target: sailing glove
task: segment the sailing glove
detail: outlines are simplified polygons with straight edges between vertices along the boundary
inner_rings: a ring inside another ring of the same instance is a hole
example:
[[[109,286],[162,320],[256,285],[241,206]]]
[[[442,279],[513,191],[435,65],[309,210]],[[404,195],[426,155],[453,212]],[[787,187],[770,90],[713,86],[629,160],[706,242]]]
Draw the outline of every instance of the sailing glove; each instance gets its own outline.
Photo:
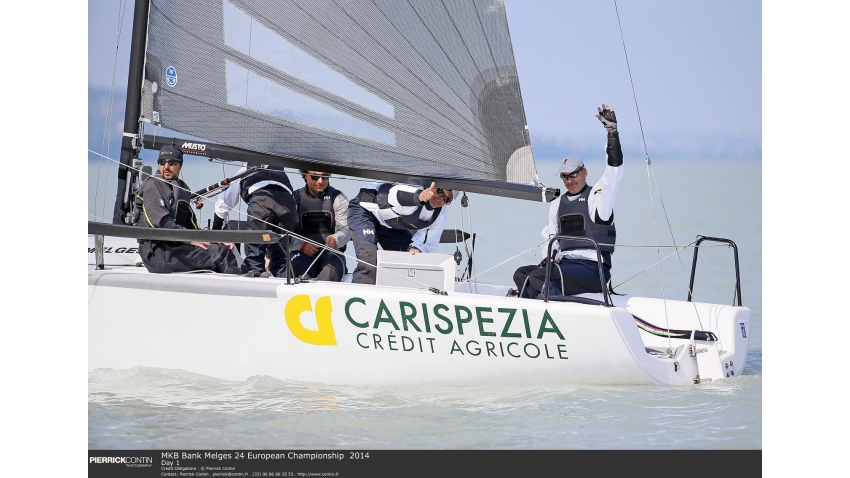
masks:
[[[595,116],[600,120],[600,121],[609,133],[617,132],[617,122],[614,110],[607,105],[603,104],[598,110],[599,114]]]

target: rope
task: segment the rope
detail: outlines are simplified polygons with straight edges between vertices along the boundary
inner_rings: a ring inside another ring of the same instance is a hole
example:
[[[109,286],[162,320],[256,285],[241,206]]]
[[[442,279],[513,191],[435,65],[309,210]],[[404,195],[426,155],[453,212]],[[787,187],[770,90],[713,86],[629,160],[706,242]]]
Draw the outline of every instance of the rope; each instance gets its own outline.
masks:
[[[647,148],[640,114],[633,81],[625,43],[616,0],[614,0],[614,4],[622,43],[628,72],[638,119],[645,152],[646,161],[649,163],[650,159]]]
[[[659,194],[659,198],[667,225],[674,245],[676,245],[675,237],[674,236],[672,226],[668,217],[658,181],[653,168],[650,165],[650,170],[652,173],[652,178],[655,184],[656,189]],[[677,250],[676,254],[678,257],[683,280],[688,284],[689,295],[692,296],[691,285],[687,278],[682,259]],[[704,329],[701,318],[694,302],[693,307],[694,311],[701,329]],[[694,244],[695,241],[688,244]],[[663,278],[662,280],[662,286],[663,284]]]
[[[322,249],[316,256],[309,266],[306,268],[305,272],[301,275],[300,279],[304,279],[308,274],[310,270],[316,263],[321,256],[325,251],[325,249]]]
[[[484,241],[494,245],[502,248],[512,253],[516,254],[514,258],[521,256],[532,261],[538,260],[533,257],[529,257],[524,255],[528,250],[521,252],[517,252],[507,247],[495,242],[489,240],[484,237],[479,235],[477,238]]]
[[[650,200],[652,213],[654,233],[656,241],[656,247],[658,244],[658,236],[653,197],[652,192],[652,185],[650,177],[651,162],[647,147],[635,89],[623,33],[617,4],[616,0],[614,0],[614,4],[626,62],[634,101],[639,122],[639,125],[645,153]],[[660,249],[657,249],[658,255],[658,263],[662,288],[662,298],[664,305],[666,325],[669,333],[669,316],[667,308],[666,295],[663,277],[663,268],[661,262]],[[668,337],[670,350],[672,350],[672,340]]]
[[[106,155],[109,155],[110,150],[112,118],[114,99],[115,80],[117,69],[117,62],[120,45],[121,34],[123,29],[123,20],[126,8],[126,0],[122,0],[119,10],[115,52],[109,97],[108,102],[101,147],[101,152],[105,151]],[[99,163],[97,179],[96,182],[94,207],[96,213],[99,191],[99,187],[101,172],[103,165],[103,158]],[[109,163],[107,163],[104,181],[104,195],[106,197],[109,172]],[[106,202],[105,197],[102,205],[101,216],[105,215]]]
[[[658,262],[652,264],[636,274],[622,282],[613,287],[615,288],[620,286],[633,279],[639,275],[654,267],[656,265],[660,263]],[[668,259],[674,255],[678,255],[678,252],[692,246],[696,242],[694,241],[689,244],[680,248],[677,248],[677,250],[661,259],[661,261]]]
[[[512,260],[529,251],[538,247],[547,242],[548,242],[549,238],[543,241],[506,260],[484,271],[469,278],[468,281],[471,281],[481,275],[485,274],[490,271]]]

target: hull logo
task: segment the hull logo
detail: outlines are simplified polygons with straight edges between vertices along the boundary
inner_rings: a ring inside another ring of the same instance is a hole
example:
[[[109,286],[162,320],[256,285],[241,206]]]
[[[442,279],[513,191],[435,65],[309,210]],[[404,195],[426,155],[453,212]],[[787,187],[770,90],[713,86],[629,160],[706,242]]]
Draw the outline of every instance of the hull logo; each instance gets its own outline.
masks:
[[[332,308],[330,297],[326,296],[320,297],[315,303],[315,314],[318,330],[306,329],[301,322],[301,314],[313,311],[309,294],[300,294],[292,297],[285,306],[285,319],[288,327],[295,337],[307,344],[333,346],[337,345],[331,316]]]
[[[742,334],[742,338],[747,338],[745,325],[744,323],[740,323],[741,330]]]

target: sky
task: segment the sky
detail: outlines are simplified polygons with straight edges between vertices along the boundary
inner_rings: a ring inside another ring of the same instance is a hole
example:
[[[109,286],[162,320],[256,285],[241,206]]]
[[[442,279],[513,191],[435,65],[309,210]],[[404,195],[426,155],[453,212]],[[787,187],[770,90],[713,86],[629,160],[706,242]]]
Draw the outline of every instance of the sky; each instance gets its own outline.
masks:
[[[567,154],[598,155],[605,145],[595,113],[601,103],[612,105],[617,113],[625,152],[643,158],[642,124],[649,154],[656,159],[761,159],[762,36],[761,2],[723,0],[704,2],[618,0],[617,4],[641,118],[638,122],[614,1],[504,0],[533,148],[536,159],[557,159]],[[116,36],[121,2],[114,0],[90,0],[88,12],[88,87],[108,92],[113,78]],[[126,91],[133,6],[130,2],[125,11],[115,79],[116,91]],[[103,121],[103,101],[90,107],[92,119]]]

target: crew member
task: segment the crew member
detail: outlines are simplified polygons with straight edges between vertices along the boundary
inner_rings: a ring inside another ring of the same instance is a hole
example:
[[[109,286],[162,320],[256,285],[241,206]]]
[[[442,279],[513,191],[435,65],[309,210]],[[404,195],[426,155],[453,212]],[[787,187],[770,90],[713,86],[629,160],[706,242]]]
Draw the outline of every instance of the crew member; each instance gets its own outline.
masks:
[[[328,249],[321,248],[313,243],[296,239],[293,243],[294,251],[291,258],[294,274],[298,277],[306,277],[315,278],[321,281],[340,281],[346,270],[344,257],[334,250],[344,252],[350,237],[348,222],[349,201],[343,193],[329,185],[330,173],[312,170],[301,170],[301,174],[305,181],[305,186],[295,191],[294,196],[299,218],[297,232],[301,235],[319,244],[324,244]]]
[[[379,243],[384,250],[408,251],[412,254],[435,251],[438,246],[447,214],[446,206],[452,202],[454,195],[452,190],[437,189],[435,182],[427,189],[415,185],[386,183],[366,183],[355,198],[350,202],[349,219],[358,264],[354,272],[353,283],[376,284],[377,247]]]
[[[613,208],[623,173],[623,158],[614,110],[603,104],[596,116],[603,124],[607,131],[607,165],[601,178],[591,188],[586,181],[588,172],[581,158],[573,156],[562,159],[559,172],[568,192],[550,205],[548,222],[541,232],[542,236],[547,239],[554,235],[582,236],[595,240],[600,246],[605,284],[610,280],[611,259],[616,238]],[[588,242],[573,240],[554,241],[553,250],[558,252],[553,259],[545,258],[541,264],[519,267],[513,277],[521,297],[537,298],[541,293],[545,276],[544,265],[551,262],[558,265],[551,270],[550,295],[571,295],[585,293],[602,292],[602,288],[596,252]],[[546,257],[548,243],[543,246],[543,256]]]
[[[159,153],[157,173],[143,182],[136,194],[135,202],[136,208],[135,225],[141,227],[172,229],[198,229],[195,216],[190,204],[191,191],[186,183],[179,178],[183,162],[182,151],[175,145],[165,145]],[[241,273],[234,251],[234,244],[227,243],[153,241],[139,240],[139,253],[143,263],[149,272],[156,273],[184,272],[198,270],[212,270],[222,273],[237,274]]]
[[[288,177],[282,168],[274,166],[263,168],[259,163],[247,163],[237,174],[251,168],[260,168],[257,172],[233,182],[230,187],[221,194],[215,204],[215,216],[212,229],[222,229],[229,217],[229,213],[236,205],[240,198],[247,204],[247,230],[270,230],[276,233],[294,231],[296,206],[292,193],[292,187]],[[268,249],[270,257],[269,269],[273,274],[285,269],[286,257],[283,245],[279,243],[270,245],[264,244],[246,244],[244,272],[252,271],[257,276],[266,271],[265,257]]]

